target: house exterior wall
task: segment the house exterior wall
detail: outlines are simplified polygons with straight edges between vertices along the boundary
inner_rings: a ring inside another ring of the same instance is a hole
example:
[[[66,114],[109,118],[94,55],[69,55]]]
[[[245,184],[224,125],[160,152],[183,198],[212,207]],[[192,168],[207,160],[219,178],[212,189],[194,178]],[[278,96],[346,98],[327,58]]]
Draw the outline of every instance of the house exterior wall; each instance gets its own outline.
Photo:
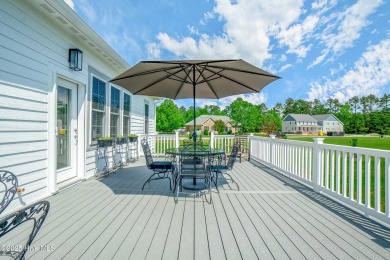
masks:
[[[323,131],[325,134],[330,131],[331,132],[344,132],[343,124],[339,121],[335,120],[330,120],[332,121],[323,121],[322,126],[323,124]]]
[[[55,182],[57,173],[53,160],[56,155],[56,84],[59,78],[71,81],[79,86],[79,104],[80,112],[78,119],[79,140],[78,145],[78,181],[93,176],[95,172],[95,155],[96,145],[90,140],[91,123],[90,119],[91,111],[91,80],[93,75],[101,77],[105,80],[108,93],[111,86],[107,80],[116,76],[124,70],[114,66],[101,57],[92,46],[51,20],[39,4],[27,1],[2,0],[0,4],[0,115],[0,169],[8,170],[17,175],[20,187],[24,187],[26,191],[16,196],[5,213],[18,208],[25,204],[29,204],[48,196],[60,189]],[[131,96],[131,131],[135,133],[144,133],[144,103],[149,102],[149,133],[155,133],[155,102],[151,98],[139,96]],[[75,47],[83,50],[83,71],[73,71],[68,68],[68,49]],[[109,113],[107,113],[106,122],[106,129],[109,121]],[[125,91],[121,89],[122,96]],[[44,0],[39,1],[46,4]]]
[[[342,122],[338,120],[335,116],[331,115],[324,120],[319,120],[315,122],[308,120],[296,120],[289,114],[282,122],[282,131],[285,133],[309,134],[318,134],[319,131],[321,131],[325,134],[330,131],[333,132],[343,132],[344,130]]]
[[[203,133],[206,128],[209,132],[213,130],[214,130],[214,121],[211,119],[209,119],[205,121],[201,127],[202,133]]]

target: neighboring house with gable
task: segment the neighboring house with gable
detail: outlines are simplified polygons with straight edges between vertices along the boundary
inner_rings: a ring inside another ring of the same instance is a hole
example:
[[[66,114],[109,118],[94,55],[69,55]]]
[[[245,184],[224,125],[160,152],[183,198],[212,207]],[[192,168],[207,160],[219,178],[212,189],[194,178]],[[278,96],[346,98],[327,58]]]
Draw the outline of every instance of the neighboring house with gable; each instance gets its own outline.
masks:
[[[282,124],[282,132],[286,133],[303,134],[318,134],[319,130],[326,134],[329,132],[344,132],[343,123],[336,117],[332,114],[317,115],[301,114],[289,114],[283,119]]]
[[[196,118],[196,128],[202,131],[202,133],[206,130],[210,131],[214,130],[214,125],[216,120],[222,120],[225,124],[225,130],[226,134],[231,129],[232,133],[236,133],[237,129],[233,126],[232,121],[228,116],[212,115],[202,115]],[[193,131],[194,120],[191,121],[185,124],[186,131],[190,131],[189,132]]]
[[[108,81],[131,67],[117,52],[116,52],[84,21],[62,0],[0,0],[0,90],[0,169],[11,171],[18,177],[19,186],[25,188],[25,192],[17,196],[7,209],[8,212],[51,195],[68,186],[95,175],[96,167],[96,145],[98,137],[125,135],[132,133],[155,133],[155,98],[134,95]],[[79,62],[71,63],[68,58],[78,56]],[[77,49],[76,54],[70,56],[72,49]]]

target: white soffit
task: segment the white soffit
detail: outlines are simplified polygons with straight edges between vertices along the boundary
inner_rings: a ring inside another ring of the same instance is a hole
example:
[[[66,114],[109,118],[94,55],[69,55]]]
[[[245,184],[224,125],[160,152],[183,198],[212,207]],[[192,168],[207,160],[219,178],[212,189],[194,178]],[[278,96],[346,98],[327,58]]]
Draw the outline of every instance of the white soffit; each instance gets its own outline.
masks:
[[[115,67],[117,69],[122,72],[130,68],[130,66],[117,52],[94,31],[79,15],[62,0],[36,0],[32,1],[29,1],[29,3],[45,14],[58,25],[83,41],[98,55]]]

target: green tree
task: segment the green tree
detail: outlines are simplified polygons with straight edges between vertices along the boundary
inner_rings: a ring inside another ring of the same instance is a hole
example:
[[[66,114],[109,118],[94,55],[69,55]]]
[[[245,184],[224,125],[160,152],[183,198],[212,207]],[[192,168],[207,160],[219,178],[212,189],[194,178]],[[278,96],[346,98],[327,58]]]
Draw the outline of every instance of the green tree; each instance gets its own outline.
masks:
[[[225,128],[225,123],[221,120],[216,120],[214,123],[214,127],[215,131],[217,131],[219,133],[224,132]]]
[[[266,112],[261,116],[261,121],[260,130],[264,132],[268,135],[276,131],[278,131],[282,130],[282,120],[279,116],[277,112],[273,110],[270,110]]]
[[[228,116],[233,120],[234,127],[240,127],[244,133],[255,131],[259,129],[260,121],[260,112],[264,107],[260,105],[255,106],[249,102],[245,101],[241,98],[238,98],[229,105],[231,106],[226,107],[226,111]]]
[[[311,104],[311,114],[316,115],[324,114],[328,114],[329,112],[329,110],[325,107],[326,106],[319,101],[321,100],[315,99],[314,100]]]
[[[172,100],[168,99],[165,99],[156,109],[156,116],[157,118],[156,123],[156,127],[158,132],[171,132],[182,127],[184,124],[184,120],[182,116],[182,113]]]
[[[338,99],[337,98],[331,99],[333,98],[329,98],[328,100],[327,98],[326,105],[327,110],[328,108],[329,113],[336,114],[339,110],[341,106],[341,105]]]
[[[349,105],[350,104],[352,112],[353,112],[353,119],[351,127],[351,132],[356,133],[358,132],[360,127],[359,126],[357,123],[358,116],[357,115],[358,109],[360,109],[360,100],[356,95],[348,100]]]

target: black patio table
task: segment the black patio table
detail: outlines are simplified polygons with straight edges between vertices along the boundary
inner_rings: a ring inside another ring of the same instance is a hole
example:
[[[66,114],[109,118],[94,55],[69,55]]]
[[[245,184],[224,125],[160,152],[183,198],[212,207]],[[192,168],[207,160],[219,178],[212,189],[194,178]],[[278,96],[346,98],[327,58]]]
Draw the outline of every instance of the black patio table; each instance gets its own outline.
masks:
[[[205,157],[209,157],[224,155],[225,151],[222,149],[217,149],[211,148],[207,149],[201,148],[188,148],[180,147],[178,148],[170,148],[165,151],[166,155],[174,156],[187,157],[202,158],[203,161]],[[206,188],[206,185],[203,183],[197,183],[196,178],[193,178],[193,182],[192,183],[190,182],[184,183],[183,187],[186,189],[191,190],[201,190]]]

